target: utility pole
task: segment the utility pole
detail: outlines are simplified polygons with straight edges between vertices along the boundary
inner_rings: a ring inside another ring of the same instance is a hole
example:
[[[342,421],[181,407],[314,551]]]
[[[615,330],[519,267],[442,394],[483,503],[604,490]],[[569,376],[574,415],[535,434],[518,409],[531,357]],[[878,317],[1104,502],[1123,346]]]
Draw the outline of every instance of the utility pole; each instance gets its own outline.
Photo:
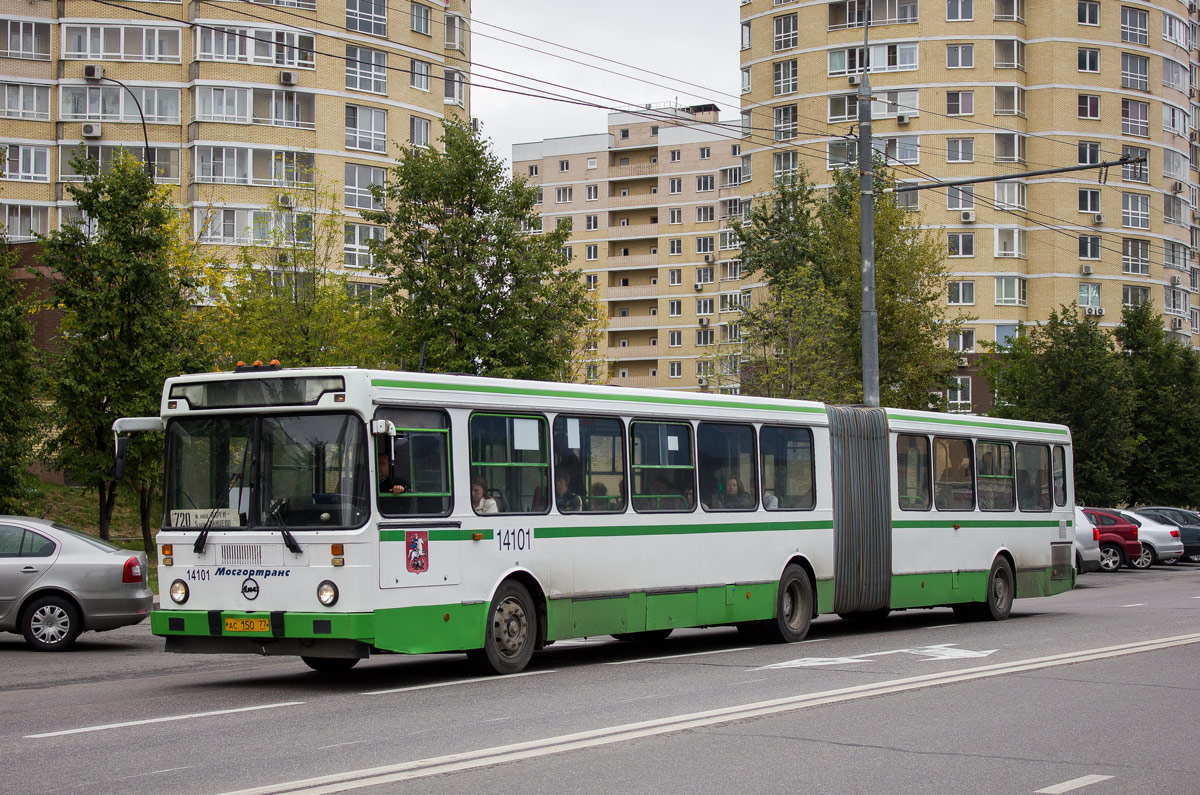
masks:
[[[857,162],[859,171],[860,199],[860,250],[862,261],[862,297],[861,330],[863,404],[869,407],[880,407],[878,336],[878,321],[875,298],[874,203],[871,93],[869,77],[869,0],[863,0],[862,19],[864,30],[863,54],[859,61],[861,76],[857,92],[859,133]]]

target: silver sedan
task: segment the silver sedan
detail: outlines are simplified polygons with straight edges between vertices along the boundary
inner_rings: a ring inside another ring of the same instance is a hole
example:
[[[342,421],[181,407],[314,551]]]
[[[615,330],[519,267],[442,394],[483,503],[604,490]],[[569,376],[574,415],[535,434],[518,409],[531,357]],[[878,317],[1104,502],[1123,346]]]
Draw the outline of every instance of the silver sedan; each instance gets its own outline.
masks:
[[[0,631],[21,633],[32,648],[43,651],[56,651],[68,648],[83,630],[103,631],[141,622],[148,616],[154,599],[147,582],[147,561],[145,553],[126,550],[61,524],[28,517],[0,516]]]

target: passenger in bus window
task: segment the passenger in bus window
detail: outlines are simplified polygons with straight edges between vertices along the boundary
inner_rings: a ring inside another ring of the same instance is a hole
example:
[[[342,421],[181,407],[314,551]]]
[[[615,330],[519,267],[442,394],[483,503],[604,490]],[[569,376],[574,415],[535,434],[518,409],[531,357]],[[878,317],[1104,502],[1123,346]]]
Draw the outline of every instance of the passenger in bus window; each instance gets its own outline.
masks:
[[[608,496],[607,488],[603,482],[594,482],[591,488],[591,495],[588,501],[588,510],[591,512],[602,512],[612,510]]]
[[[391,494],[396,495],[403,494],[407,489],[408,485],[404,480],[395,478],[391,470],[390,459],[386,450],[380,451],[378,460],[379,472],[382,476],[379,486],[379,492],[382,494]]]
[[[753,507],[753,500],[750,494],[746,492],[739,478],[731,476],[726,480],[724,494],[721,500],[721,507],[728,509],[747,509]]]
[[[559,511],[563,513],[573,513],[582,511],[581,497],[570,489],[568,473],[559,471],[556,476],[555,481],[556,503]]]
[[[481,515],[488,514],[494,514],[498,512],[498,507],[495,500],[486,496],[487,484],[482,478],[477,478],[472,481],[471,492],[472,507],[476,513]]]
[[[779,510],[779,497],[771,490],[767,490],[763,496],[763,507],[767,510]]]

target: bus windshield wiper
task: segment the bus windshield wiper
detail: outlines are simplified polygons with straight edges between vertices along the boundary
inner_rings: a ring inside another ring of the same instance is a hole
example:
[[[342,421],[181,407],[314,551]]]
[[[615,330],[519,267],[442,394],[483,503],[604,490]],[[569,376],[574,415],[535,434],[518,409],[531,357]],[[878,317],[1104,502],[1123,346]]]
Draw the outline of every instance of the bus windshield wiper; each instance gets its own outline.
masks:
[[[278,525],[280,532],[285,544],[290,551],[296,554],[302,554],[302,549],[285,523],[282,518],[281,513],[286,507],[288,503],[288,497],[280,497],[273,502],[267,513],[268,518],[274,518]]]
[[[193,546],[193,551],[197,554],[203,553],[212,523],[220,509],[218,504],[210,512]],[[231,478],[225,489],[227,493],[235,487],[240,488],[244,478],[247,460],[249,456],[250,438],[248,437],[242,453],[242,466],[238,473]]]

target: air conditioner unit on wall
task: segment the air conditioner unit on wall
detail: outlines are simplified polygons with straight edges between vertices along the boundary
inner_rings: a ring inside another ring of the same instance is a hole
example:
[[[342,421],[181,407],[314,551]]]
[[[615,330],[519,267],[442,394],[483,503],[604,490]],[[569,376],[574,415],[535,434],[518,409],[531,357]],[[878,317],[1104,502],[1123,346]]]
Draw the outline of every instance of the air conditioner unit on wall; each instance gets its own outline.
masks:
[[[99,138],[102,134],[102,124],[95,122],[86,122],[81,125],[81,135],[85,138]]]
[[[857,86],[861,83],[861,79],[859,75],[848,75],[848,81],[849,85],[853,86]]]
[[[1106,220],[1104,214],[1100,213],[1096,213],[1093,217],[1093,225],[1103,225]]]
[[[293,196],[288,194],[278,194],[277,201],[280,207],[287,208],[293,208],[295,205],[295,200]]]
[[[1094,266],[1087,264],[1083,264],[1081,267],[1081,274],[1085,276],[1091,276],[1094,272]]]
[[[1182,277],[1179,275],[1173,275],[1170,277],[1170,281],[1173,286],[1180,286],[1182,283]]]
[[[707,385],[707,378],[698,375],[697,380],[697,385],[703,387]]]
[[[1184,189],[1184,183],[1181,181],[1176,181],[1172,183],[1171,189],[1173,193],[1181,193]]]
[[[705,254],[704,259],[705,263],[709,263],[710,264],[714,262],[714,256],[711,254]]]
[[[896,118],[897,124],[901,125],[905,125],[909,124],[910,120],[910,114],[898,114]]]
[[[959,357],[957,360],[957,367],[965,367],[969,366],[969,363],[967,357]]]
[[[699,291],[703,290],[703,284],[699,282],[695,282],[697,283],[694,283],[694,290]]]
[[[104,78],[104,67],[99,64],[85,64],[83,72],[84,79],[89,80],[99,80]]]
[[[705,327],[709,325],[710,320],[706,317],[702,317],[698,319],[698,322],[701,327]]]
[[[279,81],[281,85],[293,86],[298,84],[298,74],[296,71],[288,70],[282,70],[279,75]]]
[[[966,210],[961,212],[961,223],[973,223],[976,219],[975,212],[971,210]]]

